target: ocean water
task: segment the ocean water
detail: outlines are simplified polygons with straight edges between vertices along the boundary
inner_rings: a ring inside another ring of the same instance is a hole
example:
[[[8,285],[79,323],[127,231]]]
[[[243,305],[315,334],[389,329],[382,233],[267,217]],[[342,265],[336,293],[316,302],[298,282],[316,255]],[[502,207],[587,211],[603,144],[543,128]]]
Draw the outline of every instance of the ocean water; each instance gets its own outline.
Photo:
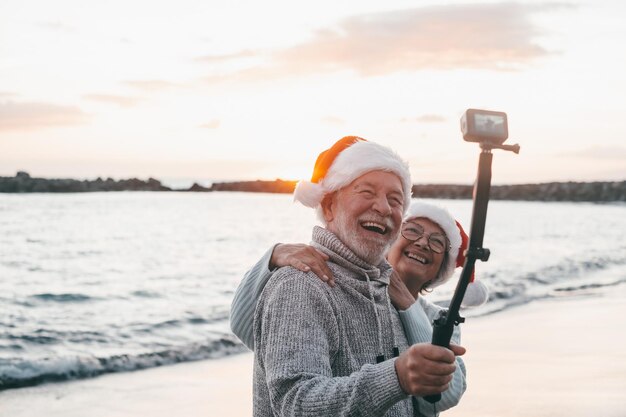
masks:
[[[239,193],[169,193],[125,192],[73,194],[0,194],[0,390],[76,378],[86,378],[110,372],[120,372],[194,360],[221,357],[246,350],[229,331],[228,315],[231,298],[243,274],[274,242],[308,242],[315,219],[313,211],[293,203],[290,195]],[[626,283],[626,204],[551,203],[491,201],[489,207],[484,246],[492,251],[487,263],[477,263],[477,276],[491,288],[490,300],[484,307],[464,312],[467,317],[493,313],[540,298],[579,296]],[[430,200],[447,207],[468,228],[473,202],[464,200]],[[445,304],[455,287],[455,279],[428,296],[434,301]]]

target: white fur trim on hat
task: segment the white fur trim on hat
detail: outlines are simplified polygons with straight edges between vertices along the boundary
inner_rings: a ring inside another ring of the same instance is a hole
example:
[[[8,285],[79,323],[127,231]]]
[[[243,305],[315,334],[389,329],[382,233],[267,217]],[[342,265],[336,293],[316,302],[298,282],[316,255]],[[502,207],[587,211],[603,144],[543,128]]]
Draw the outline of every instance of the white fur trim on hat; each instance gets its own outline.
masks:
[[[416,218],[426,218],[436,223],[443,230],[450,242],[450,249],[448,253],[447,262],[443,265],[434,281],[431,283],[431,287],[436,287],[448,281],[453,274],[456,267],[456,261],[462,241],[460,233],[453,216],[444,208],[429,204],[413,200],[404,218],[404,221]]]
[[[461,306],[465,308],[472,307],[477,307],[483,305],[488,301],[489,295],[489,290],[485,284],[480,280],[476,280],[473,282],[469,283],[465,293],[462,301]]]
[[[393,173],[398,176],[401,181],[404,195],[404,211],[406,211],[410,203],[412,184],[408,164],[404,161],[391,149],[370,141],[359,141],[348,147],[338,154],[326,174],[318,184],[307,181],[298,182],[294,194],[294,200],[301,202],[305,206],[314,208],[318,207],[326,194],[336,191],[346,186],[359,177],[369,172],[379,170]]]
[[[297,183],[294,192],[294,200],[298,201],[307,207],[315,208],[319,205],[323,198],[326,192],[324,188],[320,184],[309,182],[311,181],[302,180]]]

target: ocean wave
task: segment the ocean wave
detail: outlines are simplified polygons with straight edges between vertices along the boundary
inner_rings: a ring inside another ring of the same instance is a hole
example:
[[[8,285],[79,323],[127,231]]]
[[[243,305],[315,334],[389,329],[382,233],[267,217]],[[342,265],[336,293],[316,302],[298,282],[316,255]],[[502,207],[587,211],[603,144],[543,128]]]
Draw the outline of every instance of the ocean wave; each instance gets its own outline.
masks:
[[[11,340],[25,342],[32,344],[41,345],[51,345],[60,343],[62,340],[56,337],[43,334],[24,334],[22,335],[9,335],[5,336],[6,339]]]
[[[520,279],[540,284],[551,284],[559,281],[565,278],[578,277],[588,273],[599,271],[613,266],[626,264],[626,257],[622,256],[594,256],[587,259],[577,257],[575,258],[569,257],[562,260],[558,263],[541,269],[537,271],[530,272],[520,277]]]
[[[88,378],[108,373],[125,372],[184,362],[207,359],[214,359],[245,351],[246,348],[237,341],[233,336],[225,335],[221,338],[202,344],[194,344],[177,348],[172,348],[159,351],[139,354],[124,354],[105,357],[83,356],[48,357],[34,360],[6,359],[0,359],[0,390],[38,385],[43,383]]]
[[[539,269],[523,272],[515,276],[502,277],[503,274],[497,272],[485,275],[484,279],[494,286],[494,290],[492,296],[494,299],[515,297],[525,292],[529,289],[534,289],[549,286],[554,286],[573,279],[588,277],[593,275],[593,273],[617,266],[626,265],[626,256],[621,255],[618,251],[619,255],[611,256],[591,256],[587,258],[580,256],[563,258],[556,263]]]
[[[481,316],[498,312],[534,301],[547,298],[560,297],[570,294],[577,294],[581,292],[624,284],[626,284],[626,275],[618,273],[617,278],[607,280],[604,274],[596,273],[615,267],[619,268],[626,265],[626,257],[618,255],[612,256],[592,256],[588,258],[580,257],[575,258],[571,257],[565,258],[554,264],[532,271],[523,272],[516,275],[500,271],[483,275],[481,279],[486,282],[490,290],[488,302],[481,307],[465,309],[465,314],[470,317]],[[435,303],[443,307],[448,307],[451,299],[434,299]]]
[[[136,290],[138,291],[134,291],[130,294],[134,297],[145,298],[162,298],[161,294],[155,291],[141,290]]]
[[[569,286],[557,288],[554,291],[561,293],[569,293],[601,288],[610,287],[626,284],[626,278],[616,280],[604,283],[591,283],[583,284],[575,286]]]
[[[51,293],[43,293],[41,294],[35,294],[28,297],[30,299],[48,302],[57,302],[61,303],[74,302],[85,302],[90,301],[97,300],[97,298],[85,294],[75,293],[61,293],[57,294]]]
[[[20,343],[19,347],[24,347],[30,345],[49,345],[73,343],[78,344],[92,344],[97,343],[102,344],[106,344],[110,342],[110,337],[102,332],[94,331],[74,330],[76,331],[66,330],[42,329],[36,329],[30,333],[14,334],[8,333],[0,334],[0,340],[10,340],[16,343]],[[0,329],[4,328],[0,322]]]
[[[213,312],[209,317],[193,316],[177,319],[173,319],[152,323],[139,323],[131,324],[128,326],[135,329],[133,330],[139,333],[158,334],[161,330],[173,328],[186,328],[188,324],[193,326],[198,325],[204,325],[227,321],[229,317],[229,311],[224,312]]]

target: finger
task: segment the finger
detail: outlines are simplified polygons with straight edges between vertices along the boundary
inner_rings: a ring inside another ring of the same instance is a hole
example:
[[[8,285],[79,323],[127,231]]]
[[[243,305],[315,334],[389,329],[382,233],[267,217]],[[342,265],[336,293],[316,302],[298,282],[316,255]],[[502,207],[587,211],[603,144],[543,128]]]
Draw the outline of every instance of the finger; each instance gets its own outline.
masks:
[[[456,369],[456,364],[431,363],[425,366],[424,365],[423,374],[435,377],[452,375]]]
[[[437,384],[431,384],[426,382],[422,379],[412,379],[408,384],[406,391],[414,395],[421,397],[423,396],[441,393],[445,391],[449,388],[449,383]]]
[[[325,261],[329,260],[329,256],[323,252],[317,249],[314,249],[323,259]]]
[[[334,277],[331,270],[327,265],[326,260],[329,259],[327,255],[315,250],[315,258],[309,261],[308,263],[315,274],[317,275],[325,281],[327,281],[329,285],[334,286],[335,282]],[[321,258],[323,254],[324,258]]]
[[[411,355],[416,359],[422,358],[428,362],[439,363],[446,363],[450,364],[454,362],[455,357],[451,350],[438,346],[430,344],[418,344],[412,346],[409,350]]]
[[[329,273],[327,272],[328,268],[327,268],[325,263],[324,262],[323,266],[317,263],[312,263],[311,268],[312,272],[314,273],[321,279],[325,282],[332,286],[335,284],[329,276]]]
[[[392,282],[400,283],[404,283],[403,282],[398,273],[394,270],[392,270],[392,273],[390,278]]]
[[[332,286],[334,287],[335,285],[335,280],[332,272],[326,263],[322,263],[321,268],[323,272],[328,278],[328,283]]]
[[[443,376],[450,375],[454,373],[456,369],[456,363],[449,364],[442,362],[432,361],[425,359],[422,361],[416,362],[411,365],[410,368],[415,374],[422,375],[439,376]]]
[[[334,281],[334,278],[332,272],[328,266],[326,262],[327,261],[329,260],[329,256],[322,252],[316,249],[316,253],[321,256],[321,259],[319,259],[319,268],[324,272],[322,273],[328,277],[330,281]]]
[[[462,346],[454,344],[451,343],[449,347],[450,350],[457,356],[461,356],[466,353],[466,348],[465,348]]]
[[[416,378],[415,382],[423,386],[441,387],[446,385],[450,383],[452,379],[452,375],[440,376],[420,375],[419,378]]]
[[[292,258],[289,263],[290,265],[291,266],[303,272],[309,272],[311,269],[307,264],[302,261],[298,259]]]
[[[430,348],[424,351],[424,357],[432,361],[447,363],[454,363],[455,359],[454,353],[450,349],[446,348],[440,346],[430,345]]]
[[[442,385],[426,385],[422,386],[420,390],[422,395],[420,396],[424,396],[438,394],[442,393],[448,390],[449,388],[449,384],[446,384]]]

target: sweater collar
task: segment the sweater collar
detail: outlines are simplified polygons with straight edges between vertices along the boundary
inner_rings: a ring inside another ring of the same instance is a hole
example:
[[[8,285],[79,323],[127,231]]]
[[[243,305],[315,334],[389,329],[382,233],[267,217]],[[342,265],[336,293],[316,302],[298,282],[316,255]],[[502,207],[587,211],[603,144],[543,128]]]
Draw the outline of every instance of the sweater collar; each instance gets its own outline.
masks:
[[[349,248],[333,233],[326,229],[319,226],[315,226],[312,233],[312,245],[327,254],[330,258],[329,260],[357,274],[360,280],[365,280],[365,274],[373,281],[378,281],[388,285],[390,281],[391,267],[389,263],[384,259],[377,267],[366,262],[359,257]]]

